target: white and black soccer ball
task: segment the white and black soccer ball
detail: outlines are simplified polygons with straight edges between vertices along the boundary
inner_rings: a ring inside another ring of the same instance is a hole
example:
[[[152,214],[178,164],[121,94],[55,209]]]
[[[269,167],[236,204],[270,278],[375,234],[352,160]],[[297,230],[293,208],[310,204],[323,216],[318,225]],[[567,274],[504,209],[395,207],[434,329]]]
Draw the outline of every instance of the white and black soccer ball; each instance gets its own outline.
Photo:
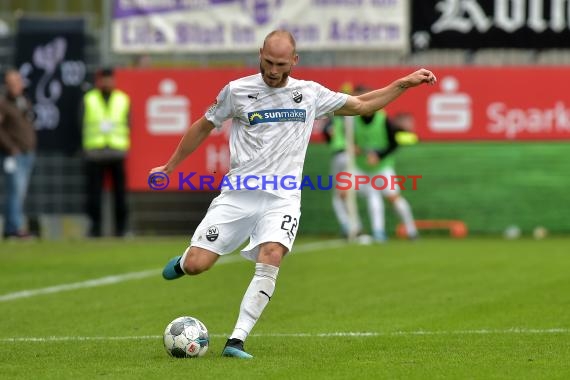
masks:
[[[164,332],[163,340],[165,349],[169,355],[179,358],[188,358],[201,357],[207,352],[209,344],[209,335],[206,327],[201,321],[196,318],[187,316],[177,318],[169,323]]]

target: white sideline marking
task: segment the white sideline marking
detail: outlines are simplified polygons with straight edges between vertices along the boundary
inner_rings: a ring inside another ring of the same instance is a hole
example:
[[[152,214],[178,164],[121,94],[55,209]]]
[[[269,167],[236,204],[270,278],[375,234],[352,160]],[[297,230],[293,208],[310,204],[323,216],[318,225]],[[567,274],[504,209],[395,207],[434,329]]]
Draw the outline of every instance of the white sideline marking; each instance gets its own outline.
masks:
[[[453,330],[449,331],[442,330],[428,331],[423,330],[411,331],[377,332],[341,332],[319,333],[268,333],[252,334],[253,337],[321,337],[325,338],[344,337],[356,337],[409,336],[434,335],[485,335],[500,334],[504,335],[529,334],[543,335],[552,334],[570,334],[570,329],[564,328],[536,329],[528,328],[512,328],[508,329]],[[162,335],[144,335],[142,336],[66,336],[34,337],[22,337],[0,338],[0,342],[4,343],[31,342],[55,342],[78,341],[113,341],[136,340],[158,340],[162,339]],[[230,334],[210,334],[211,337],[226,337]]]
[[[23,298],[27,298],[47,294],[51,294],[74,290],[114,284],[132,280],[145,278],[159,275],[162,271],[156,268],[152,270],[148,270],[136,272],[131,272],[118,275],[114,275],[73,283],[62,284],[43,288],[24,290],[0,295],[0,302],[4,302]],[[292,250],[299,253],[321,249],[339,247],[348,243],[343,240],[331,240],[327,241],[317,242],[302,244]],[[241,260],[239,255],[222,257],[216,265],[233,263]]]
[[[37,289],[26,290],[5,294],[0,297],[0,302],[3,302],[17,299],[33,297],[38,295],[58,293],[68,291],[84,288],[88,288],[119,283],[130,280],[144,278],[160,274],[159,270],[145,270],[147,271],[133,272],[118,275],[108,276],[96,279],[88,280],[80,282],[63,284]]]

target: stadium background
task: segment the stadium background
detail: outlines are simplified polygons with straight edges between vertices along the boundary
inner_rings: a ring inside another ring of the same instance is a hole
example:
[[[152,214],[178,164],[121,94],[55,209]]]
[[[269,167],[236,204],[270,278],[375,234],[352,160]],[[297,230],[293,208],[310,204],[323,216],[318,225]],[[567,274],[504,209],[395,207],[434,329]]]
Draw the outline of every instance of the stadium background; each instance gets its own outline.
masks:
[[[510,225],[518,225],[526,234],[538,225],[556,233],[569,233],[570,224],[563,207],[568,203],[568,127],[551,134],[488,138],[484,136],[444,137],[429,135],[425,96],[420,99],[409,93],[396,103],[409,108],[421,122],[420,144],[398,151],[398,173],[422,175],[418,190],[405,192],[417,219],[459,219],[465,221],[472,234],[498,234]],[[351,50],[329,48],[317,51],[300,51],[301,63],[298,71],[310,78],[312,69],[327,81],[338,83],[338,67],[356,71],[367,68],[381,85],[401,74],[422,66],[432,69],[441,79],[448,74],[461,78],[461,84],[470,80],[479,84],[473,99],[495,93],[515,93],[525,99],[526,109],[554,107],[557,102],[563,106],[570,78],[567,66],[570,62],[569,20],[562,16],[566,26],[555,33],[548,25],[543,32],[535,32],[528,25],[526,8],[524,25],[507,32],[495,24],[484,32],[456,33],[425,33],[439,17],[434,2],[402,1],[405,5],[409,32],[406,36],[408,49]],[[21,1],[1,0],[0,5],[0,69],[16,66],[22,69],[21,64],[38,39],[25,40],[27,33],[49,30],[69,24],[66,33],[80,35],[69,47],[68,53],[76,56],[64,58],[55,72],[81,73],[82,82],[70,84],[64,93],[71,97],[88,86],[96,69],[104,65],[119,67],[119,87],[143,83],[150,95],[157,93],[160,81],[174,74],[178,94],[191,97],[191,121],[203,112],[226,78],[238,77],[237,73],[257,71],[256,51],[230,52],[171,51],[161,53],[119,52],[114,49],[110,31],[113,22],[112,1],[29,0]],[[73,108],[66,109],[63,97],[56,105],[61,111],[61,124],[40,130],[40,149],[27,204],[30,227],[41,234],[57,237],[76,230],[63,222],[82,225],[84,196],[81,160],[74,137],[77,126]],[[152,192],[139,186],[148,168],[139,162],[145,154],[162,159],[150,163],[157,166],[167,158],[181,135],[172,134],[164,137],[148,135],[133,138],[133,151],[129,162],[131,193],[131,230],[136,235],[190,235],[215,193],[178,191]],[[303,219],[300,232],[331,235],[338,231],[330,205],[330,193],[303,191]],[[312,176],[328,174],[329,154],[325,145],[317,141],[309,146],[305,174]],[[134,134],[141,134],[145,128],[145,105],[141,103],[133,109],[135,114]],[[479,1],[479,6],[491,19],[497,2],[514,6],[523,2]],[[205,86],[185,87],[184,75],[206,76]],[[475,130],[483,130],[482,109],[474,109]],[[395,218],[388,206],[389,232],[394,230]],[[361,83],[367,79],[347,74],[344,79]],[[549,19],[550,1],[544,1],[544,16]],[[501,82],[501,77],[517,72],[516,79]],[[150,59],[150,64],[140,68],[140,56]],[[223,145],[223,136],[215,136],[216,148]],[[200,162],[200,170],[210,173],[207,163]],[[106,196],[108,228],[111,220]],[[487,79],[491,72],[499,73],[497,78]],[[154,77],[153,86],[144,78]],[[53,225],[59,223],[65,226],[54,230]],[[207,156],[205,149],[196,159]],[[182,170],[192,170],[193,166],[189,164]],[[26,41],[28,49],[17,41]],[[83,69],[73,64],[84,63]],[[522,86],[530,81],[536,85]]]

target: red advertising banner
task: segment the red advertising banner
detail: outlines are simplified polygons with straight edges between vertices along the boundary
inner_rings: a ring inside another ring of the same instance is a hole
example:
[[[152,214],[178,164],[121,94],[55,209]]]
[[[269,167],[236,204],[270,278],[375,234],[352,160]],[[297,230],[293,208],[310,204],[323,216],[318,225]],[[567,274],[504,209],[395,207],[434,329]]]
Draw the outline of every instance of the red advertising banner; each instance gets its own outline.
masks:
[[[409,90],[387,108],[389,114],[403,111],[412,113],[416,118],[419,138],[423,141],[534,140],[570,140],[570,107],[567,92],[570,87],[570,69],[563,67],[536,68],[530,67],[477,68],[431,68],[438,77],[436,86],[424,86]],[[131,190],[140,191],[149,190],[148,173],[151,168],[166,163],[184,133],[194,121],[202,116],[225,84],[231,80],[254,73],[255,69],[228,70],[220,69],[195,69],[171,70],[120,70],[117,75],[117,86],[132,97],[132,146],[128,159],[129,186]],[[349,68],[298,68],[293,71],[296,78],[316,81],[331,89],[339,90],[348,83],[354,85],[363,84],[376,88],[382,87],[416,69],[414,68],[383,69]],[[196,171],[196,176],[211,175],[217,182],[227,172],[229,165],[229,151],[227,143],[229,129],[226,125],[221,131],[215,131],[205,142],[177,171],[188,174]],[[314,140],[321,140],[320,125],[315,125]],[[178,178],[171,178],[170,190],[178,190]],[[182,177],[182,184],[190,182]]]

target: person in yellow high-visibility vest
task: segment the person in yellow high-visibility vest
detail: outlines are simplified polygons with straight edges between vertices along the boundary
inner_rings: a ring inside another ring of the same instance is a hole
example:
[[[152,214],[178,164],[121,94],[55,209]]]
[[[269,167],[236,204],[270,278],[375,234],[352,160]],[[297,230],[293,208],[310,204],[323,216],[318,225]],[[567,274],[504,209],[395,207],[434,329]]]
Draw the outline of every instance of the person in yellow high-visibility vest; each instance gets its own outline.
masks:
[[[86,161],[87,211],[91,224],[89,233],[91,237],[102,237],[101,202],[105,174],[109,172],[113,182],[115,235],[124,236],[127,231],[128,207],[127,209],[126,190],[125,159],[130,146],[130,129],[129,125],[130,99],[126,93],[115,88],[114,74],[112,69],[108,68],[99,71],[96,76],[96,86],[83,96],[82,119],[82,145]]]

